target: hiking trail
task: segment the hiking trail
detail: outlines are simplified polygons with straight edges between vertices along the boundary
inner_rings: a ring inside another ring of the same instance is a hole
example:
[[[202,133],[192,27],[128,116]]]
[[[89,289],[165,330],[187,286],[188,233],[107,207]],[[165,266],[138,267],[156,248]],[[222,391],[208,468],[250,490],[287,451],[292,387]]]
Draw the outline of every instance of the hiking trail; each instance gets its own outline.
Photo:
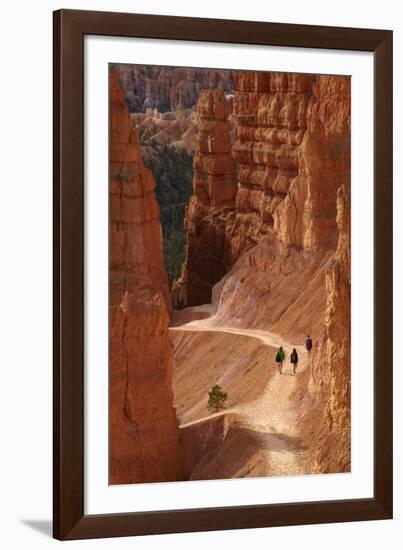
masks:
[[[185,323],[170,327],[170,331],[209,332],[218,332],[244,336],[258,340],[273,350],[282,345],[286,355],[283,367],[283,375],[278,374],[273,352],[273,372],[259,398],[252,402],[239,404],[210,415],[206,412],[206,417],[180,425],[182,429],[205,422],[219,416],[231,415],[231,424],[253,435],[259,443],[259,452],[265,463],[265,476],[297,475],[305,473],[304,462],[305,450],[298,436],[299,425],[297,408],[290,398],[295,390],[303,372],[309,368],[309,361],[307,352],[304,345],[287,342],[279,336],[264,330],[215,325],[214,311],[210,303],[202,306],[186,308],[180,312]],[[292,366],[290,362],[290,354],[295,346],[299,359],[296,376],[292,372]],[[203,314],[205,318],[191,320],[194,315]]]

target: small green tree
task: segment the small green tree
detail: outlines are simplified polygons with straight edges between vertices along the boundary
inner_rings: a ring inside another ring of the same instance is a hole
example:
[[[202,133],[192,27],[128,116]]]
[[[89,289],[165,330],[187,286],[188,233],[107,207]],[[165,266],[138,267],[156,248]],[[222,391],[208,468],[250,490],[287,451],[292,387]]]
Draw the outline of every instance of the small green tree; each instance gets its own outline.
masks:
[[[210,411],[215,412],[219,412],[219,410],[225,406],[225,402],[227,399],[227,393],[223,392],[222,388],[216,383],[211,389],[208,394],[209,397],[207,406]]]

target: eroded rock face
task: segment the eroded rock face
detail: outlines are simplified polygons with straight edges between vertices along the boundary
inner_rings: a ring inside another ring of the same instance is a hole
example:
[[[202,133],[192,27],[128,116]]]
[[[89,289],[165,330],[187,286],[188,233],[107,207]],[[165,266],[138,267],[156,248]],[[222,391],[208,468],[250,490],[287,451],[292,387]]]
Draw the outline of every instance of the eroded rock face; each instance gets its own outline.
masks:
[[[236,200],[236,214],[229,222],[227,228],[227,239],[229,243],[231,259],[234,263],[245,250],[257,244],[259,240],[271,231],[275,222],[275,212],[288,193],[292,183],[299,173],[299,148],[306,130],[308,104],[312,88],[312,78],[308,76],[281,73],[239,72],[235,81],[234,114],[237,121],[236,142],[234,148],[234,156],[237,161],[239,189]]]
[[[205,260],[212,261],[214,275],[229,273],[220,286],[218,302],[218,315],[223,321],[236,317],[263,329],[275,325],[286,336],[298,327],[297,333],[302,335],[311,325],[317,336],[324,320],[325,288],[325,267],[329,257],[336,249],[338,234],[336,223],[336,193],[341,184],[350,185],[350,78],[254,72],[236,73],[233,103],[236,131],[233,153],[236,160],[238,185],[235,200],[235,208],[224,202],[220,204],[211,193],[211,181],[216,190],[227,189],[232,194],[227,177],[222,175],[229,145],[226,129],[221,128],[223,115],[217,107],[214,115],[214,133],[211,128],[212,108],[206,101],[200,102],[199,149],[195,157],[194,193],[186,217],[190,253],[184,267],[182,282],[192,276],[191,286],[199,287],[208,280],[207,289],[188,304],[193,305],[209,301],[209,286],[214,279],[208,279],[209,265]],[[254,311],[253,303],[261,303],[263,314]],[[225,184],[224,188],[217,185],[219,177]],[[213,144],[208,140],[214,136]]]
[[[225,217],[225,239],[223,264],[229,268],[248,250],[271,235],[288,247],[306,250],[335,249],[337,241],[336,214],[336,191],[350,173],[350,78],[288,74],[282,73],[238,72],[235,78],[235,94],[233,100],[233,108],[236,125],[236,141],[233,147],[233,155],[236,161],[238,186],[234,210],[222,212]],[[230,189],[222,162],[226,162],[228,136],[227,127],[223,128],[221,115],[218,111],[214,117],[214,137],[215,149],[208,150],[206,139],[211,128],[206,125],[207,121],[199,124],[199,148],[195,156],[195,181],[194,192],[198,205],[211,204],[215,199],[208,194],[212,181],[217,182],[219,174],[226,186],[213,186],[217,190]],[[193,203],[189,210],[196,210]],[[195,267],[194,276],[199,275]]]
[[[350,327],[351,315],[350,311],[351,295],[350,218],[350,193],[348,187],[342,185],[337,192],[337,225],[339,232],[338,244],[336,253],[326,267],[326,288],[327,296],[324,332],[314,356],[312,371],[311,390],[322,392],[326,398],[325,416],[326,420],[326,436],[316,454],[314,466],[315,470],[321,472],[350,471],[350,429],[351,421],[350,417],[351,405],[350,378],[351,370],[350,366],[351,340]]]
[[[159,210],[154,191],[155,183],[152,174],[143,163],[135,129],[131,123],[124,92],[120,86],[117,73],[111,69],[110,76],[110,256],[109,262],[110,286],[109,309],[110,345],[110,479],[111,484],[179,480],[182,476],[182,465],[178,431],[172,393],[172,346],[168,333],[170,306],[166,273],[163,266]]]
[[[238,161],[239,189],[236,200],[236,212],[226,225],[227,247],[236,263],[224,280],[219,297],[217,321],[225,323],[232,317],[301,341],[308,332],[314,337],[314,353],[308,394],[302,396],[305,408],[301,422],[311,427],[308,436],[313,453],[312,470],[318,472],[349,471],[350,465],[350,124],[350,79],[342,77],[286,75],[248,73],[245,78],[241,73],[236,83],[234,110],[238,117],[237,141],[234,154]],[[311,418],[315,419],[317,425],[311,425]],[[260,305],[253,311],[253,303]]]
[[[338,187],[347,181],[349,186],[350,174],[350,78],[319,76],[313,86],[307,110],[307,128],[298,151],[298,161],[299,169],[298,176],[291,184],[288,194],[275,213],[275,227],[284,242],[311,250],[326,247],[335,248],[337,241],[336,212],[336,198]]]
[[[315,342],[311,368],[304,373],[303,392],[296,396],[295,402],[301,415],[301,429],[312,453],[312,472],[332,472],[349,471],[350,462],[350,79],[346,77],[311,76],[273,73],[241,72],[236,77],[233,105],[236,133],[233,155],[237,164],[237,189],[235,204],[216,201],[208,182],[217,182],[225,164],[219,146],[226,148],[226,135],[220,130],[220,139],[208,145],[213,133],[205,135],[203,123],[199,130],[199,148],[195,163],[194,193],[186,217],[189,249],[183,272],[183,288],[190,289],[191,305],[209,302],[210,284],[217,277],[212,296],[216,312],[211,325],[234,326],[267,330],[301,346],[309,333]],[[213,113],[217,131],[222,121],[221,111],[204,100],[199,109],[200,113]],[[207,281],[204,293],[199,291]]]
[[[234,155],[237,161],[239,188],[236,200],[236,214],[227,224],[227,237],[232,262],[236,261],[245,249],[252,247],[273,230],[279,240],[287,245],[305,249],[336,247],[335,203],[337,190],[350,167],[349,153],[350,149],[349,130],[350,124],[350,82],[348,78],[272,73],[241,73],[237,74],[234,111],[238,124]]]
[[[179,299],[190,306],[210,302],[212,286],[226,273],[228,267],[225,263],[225,229],[228,213],[233,210],[236,190],[233,159],[231,152],[230,128],[227,118],[227,103],[223,92],[216,90],[201,91],[197,104],[197,127],[198,131],[194,159],[193,194],[187,208],[185,219],[185,227],[187,234],[187,256],[181,277],[176,283],[173,290],[174,300]]]

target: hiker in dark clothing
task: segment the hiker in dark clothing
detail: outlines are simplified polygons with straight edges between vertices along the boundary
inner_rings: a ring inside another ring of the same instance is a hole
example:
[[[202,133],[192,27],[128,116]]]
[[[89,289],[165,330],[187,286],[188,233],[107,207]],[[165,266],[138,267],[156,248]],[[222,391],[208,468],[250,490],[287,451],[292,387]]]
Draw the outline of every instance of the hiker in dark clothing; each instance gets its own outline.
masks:
[[[311,339],[309,335],[308,334],[306,341],[306,348],[308,352],[308,357],[312,356],[311,355],[311,352],[313,345],[312,339]]]
[[[283,362],[285,358],[285,354],[283,349],[284,348],[280,346],[279,350],[277,351],[275,361],[276,361],[279,374],[282,374],[282,370]]]
[[[292,363],[293,367],[293,374],[296,374],[296,370],[298,363],[298,356],[297,352],[295,348],[294,347],[290,357],[290,362]]]

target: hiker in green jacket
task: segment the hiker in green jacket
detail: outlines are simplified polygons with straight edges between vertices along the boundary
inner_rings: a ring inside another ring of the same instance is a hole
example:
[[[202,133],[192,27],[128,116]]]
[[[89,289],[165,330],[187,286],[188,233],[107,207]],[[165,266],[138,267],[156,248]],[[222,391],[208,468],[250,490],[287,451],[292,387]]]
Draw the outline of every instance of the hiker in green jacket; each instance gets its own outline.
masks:
[[[283,361],[285,360],[285,354],[282,346],[281,345],[276,354],[275,362],[276,361],[279,374],[282,374]]]

